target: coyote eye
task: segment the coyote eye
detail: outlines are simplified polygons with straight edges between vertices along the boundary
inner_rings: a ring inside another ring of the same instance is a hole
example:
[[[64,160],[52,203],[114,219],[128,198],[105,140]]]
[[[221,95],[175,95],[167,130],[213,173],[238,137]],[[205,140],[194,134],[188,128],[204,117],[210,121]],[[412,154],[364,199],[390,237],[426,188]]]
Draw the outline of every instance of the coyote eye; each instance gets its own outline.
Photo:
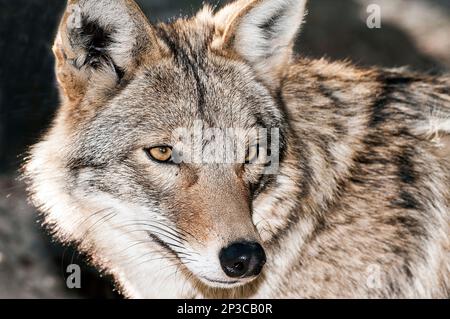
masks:
[[[165,163],[169,163],[172,159],[173,151],[171,147],[167,146],[157,146],[159,147],[154,147],[146,150],[147,154],[154,160],[158,162]]]
[[[255,146],[249,146],[249,148],[248,148],[245,160],[245,163],[248,164],[256,162],[256,161],[258,157],[258,145],[253,145]]]

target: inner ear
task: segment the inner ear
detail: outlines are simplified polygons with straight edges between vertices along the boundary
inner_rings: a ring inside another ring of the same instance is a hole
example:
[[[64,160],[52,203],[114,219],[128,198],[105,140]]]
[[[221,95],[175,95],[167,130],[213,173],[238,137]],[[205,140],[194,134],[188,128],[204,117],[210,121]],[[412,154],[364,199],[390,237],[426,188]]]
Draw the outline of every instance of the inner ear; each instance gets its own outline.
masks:
[[[110,54],[109,49],[114,42],[114,37],[115,31],[113,27],[106,28],[101,26],[99,22],[94,20],[90,20],[86,17],[82,17],[80,26],[76,28],[71,29],[69,39],[70,37],[72,47],[77,48],[84,51],[85,53],[78,56],[72,63],[76,68],[80,69],[84,67],[89,67],[95,70],[102,68],[111,68],[116,74],[120,81],[124,75],[124,70],[117,65]]]
[[[59,85],[62,90],[62,95],[72,102],[77,103],[85,97],[98,95],[108,91],[108,94],[117,88],[117,83],[124,83],[133,76],[135,70],[144,63],[157,60],[160,56],[160,49],[152,26],[138,6],[133,0],[70,0],[60,25],[53,49],[56,59],[56,72]]]
[[[306,0],[240,0],[237,4],[225,8],[216,15],[216,22],[220,31],[223,23],[227,23],[224,32],[217,32],[220,36],[213,41],[213,47],[222,50],[226,50],[235,52],[252,66],[263,82],[267,84],[269,88],[276,89],[280,84],[280,80],[293,55],[293,47],[305,14]]]

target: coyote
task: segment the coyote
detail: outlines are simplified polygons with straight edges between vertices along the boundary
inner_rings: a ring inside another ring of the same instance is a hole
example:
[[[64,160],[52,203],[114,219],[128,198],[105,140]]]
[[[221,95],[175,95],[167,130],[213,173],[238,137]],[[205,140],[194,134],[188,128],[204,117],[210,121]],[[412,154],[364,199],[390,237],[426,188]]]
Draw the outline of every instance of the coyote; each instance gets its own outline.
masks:
[[[149,22],[133,0],[69,0],[53,47],[62,104],[50,129],[38,144],[31,148],[24,169],[31,200],[45,216],[45,224],[61,242],[74,242],[100,270],[112,275],[121,293],[128,298],[442,298],[450,297],[450,235],[449,231],[450,183],[450,77],[423,75],[403,69],[360,68],[347,63],[294,57],[293,45],[306,13],[306,0],[239,0],[215,11],[207,5],[193,17],[155,24]],[[195,137],[197,129],[237,130],[223,139],[212,133]],[[209,154],[226,149],[226,154],[239,153],[234,163]],[[234,143],[243,146],[244,152],[223,146]],[[266,144],[262,134],[251,133],[266,128]]]

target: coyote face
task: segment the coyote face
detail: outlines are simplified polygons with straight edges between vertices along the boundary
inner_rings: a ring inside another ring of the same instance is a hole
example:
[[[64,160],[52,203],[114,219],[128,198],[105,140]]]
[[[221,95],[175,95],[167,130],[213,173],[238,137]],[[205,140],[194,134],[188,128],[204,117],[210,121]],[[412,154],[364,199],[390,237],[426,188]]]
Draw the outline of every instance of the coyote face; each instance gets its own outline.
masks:
[[[248,70],[238,63],[224,63],[223,59],[211,55],[203,66],[197,66],[186,57],[169,56],[159,65],[143,66],[125,88],[97,110],[97,114],[92,118],[85,118],[75,125],[82,128],[71,143],[79,145],[67,155],[70,188],[78,200],[94,206],[89,211],[103,210],[117,214],[111,221],[119,220],[124,233],[133,232],[137,241],[153,241],[170,256],[175,257],[203,282],[215,286],[230,286],[247,282],[259,274],[265,262],[265,254],[252,220],[251,198],[260,184],[266,163],[247,163],[248,157],[255,156],[258,129],[268,127],[281,128],[282,117],[267,89],[257,82]],[[231,154],[241,155],[241,160],[219,156]],[[232,132],[226,136],[229,146],[237,145],[235,149],[225,146],[223,134]],[[262,115],[261,106],[270,112]],[[243,148],[238,149],[239,142]]]
[[[238,63],[225,63],[218,57],[211,56],[199,69],[184,57],[169,56],[161,65],[148,66],[105,106],[95,118],[89,120],[77,139],[80,148],[75,151],[70,159],[70,171],[76,175],[72,185],[81,196],[96,201],[99,195],[108,197],[119,205],[131,228],[134,221],[143,225],[148,224],[148,232],[142,233],[142,240],[149,237],[182,261],[199,278],[212,285],[241,284],[259,274],[265,261],[265,254],[252,221],[251,199],[261,182],[266,163],[247,163],[248,157],[254,156],[257,138],[257,130],[261,128],[280,128],[283,119],[267,89],[257,82],[248,70]],[[231,267],[224,259],[228,251],[239,248],[237,260],[231,260]],[[235,151],[242,159],[223,157]],[[231,139],[229,146],[237,145],[235,149],[225,147],[224,138]],[[262,115],[261,106],[270,111]],[[244,149],[238,149],[239,142]]]
[[[425,295],[440,294],[448,277],[448,261],[434,264],[436,276],[426,284],[406,279],[399,284],[371,292],[364,285],[366,268],[383,259],[394,270],[385,278],[397,278],[397,268],[423,280],[425,265],[411,266],[413,258],[404,266],[403,259],[411,256],[400,251],[397,235],[413,243],[408,248],[416,255],[420,240],[402,228],[414,228],[415,234],[441,227],[427,253],[442,252],[448,233],[443,217],[446,213],[448,168],[430,142],[420,137],[429,130],[420,124],[433,120],[436,125],[434,132],[447,130],[447,115],[408,110],[402,134],[388,117],[400,116],[398,110],[389,109],[390,95],[395,89],[422,81],[410,75],[406,78],[396,71],[358,70],[347,65],[305,60],[292,64],[293,41],[303,20],[306,0],[240,0],[215,13],[207,7],[192,19],[180,19],[170,24],[151,25],[132,0],[70,0],[55,42],[56,70],[63,103],[53,126],[40,143],[33,147],[25,169],[33,202],[45,213],[46,222],[62,241],[73,241],[92,257],[97,266],[113,274],[124,294],[130,297],[303,297],[419,295],[413,289],[420,287]],[[444,105],[446,81],[424,82],[409,97],[415,104],[426,96],[427,90],[436,90],[434,105]],[[421,180],[409,166],[415,164],[425,171],[435,163],[429,177],[432,184]],[[425,222],[421,210],[430,210],[427,218],[436,220],[432,227],[414,227]],[[357,154],[380,154],[375,159]],[[369,224],[370,232],[363,235]]]
[[[64,99],[60,120],[65,122],[51,134],[61,139],[58,161],[64,170],[64,184],[56,187],[67,189],[71,204],[60,204],[82,206],[86,214],[64,222],[72,225],[68,231],[61,227],[71,237],[76,233],[77,240],[87,243],[91,227],[82,232],[80,224],[110,223],[123,238],[118,245],[127,253],[127,246],[134,243],[153,251],[164,252],[169,260],[176,261],[207,285],[215,287],[231,287],[247,283],[259,275],[266,261],[261,239],[252,220],[252,198],[261,186],[267,162],[250,161],[268,148],[262,148],[257,131],[264,128],[284,128],[285,120],[270,89],[258,80],[256,73],[230,50],[224,50],[222,29],[218,29],[208,7],[192,20],[181,20],[170,25],[151,26],[132,1],[70,1],[53,49],[57,58],[57,72]],[[134,256],[137,263],[146,261],[142,256]],[[225,147],[224,134],[229,146],[239,145],[243,147]],[[231,11],[221,19],[232,19]],[[204,134],[206,129],[217,133]],[[237,157],[226,159],[232,153]],[[251,3],[241,3],[241,8]]]

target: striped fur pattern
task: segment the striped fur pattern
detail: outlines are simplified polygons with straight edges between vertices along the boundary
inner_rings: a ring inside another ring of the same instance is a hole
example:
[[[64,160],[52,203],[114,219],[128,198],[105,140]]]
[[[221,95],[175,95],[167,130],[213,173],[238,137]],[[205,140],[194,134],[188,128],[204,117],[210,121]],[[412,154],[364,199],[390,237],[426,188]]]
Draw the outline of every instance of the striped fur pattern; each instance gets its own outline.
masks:
[[[423,75],[403,69],[362,69],[347,63],[293,57],[293,42],[306,13],[304,0],[239,0],[214,13],[208,6],[192,18],[181,18],[170,23],[151,25],[132,0],[70,0],[55,42],[56,68],[62,103],[52,126],[39,143],[32,147],[24,169],[31,199],[44,215],[46,225],[62,242],[75,242],[81,250],[87,253],[98,268],[113,275],[121,292],[131,298],[446,298],[450,296],[450,235],[449,231],[450,183],[450,77]],[[143,149],[173,143],[171,133],[179,127],[193,127],[197,121],[214,128],[241,128],[245,133],[257,127],[280,129],[280,167],[277,175],[264,175],[260,166],[183,164],[165,165],[149,160]],[[267,262],[260,277],[230,282],[219,266],[218,251],[233,242],[242,239],[260,242],[266,251]]]

